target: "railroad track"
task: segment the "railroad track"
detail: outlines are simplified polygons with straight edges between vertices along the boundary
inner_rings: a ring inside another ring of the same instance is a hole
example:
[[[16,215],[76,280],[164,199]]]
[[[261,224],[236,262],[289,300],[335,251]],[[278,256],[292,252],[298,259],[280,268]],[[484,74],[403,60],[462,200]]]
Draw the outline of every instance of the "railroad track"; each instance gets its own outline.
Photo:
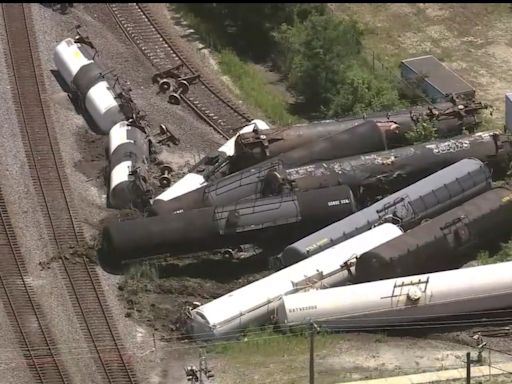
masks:
[[[108,6],[120,27],[131,42],[138,47],[159,73],[183,63],[183,70],[182,75],[186,77],[202,73],[187,58],[181,43],[171,34],[167,33],[165,29],[153,14],[149,4],[130,3],[120,4],[109,3]],[[219,133],[226,138],[229,138],[252,119],[242,108],[227,98],[226,94],[200,75],[198,80],[190,85],[188,93],[180,95],[181,100]]]
[[[8,43],[8,61],[10,68],[11,91],[16,108],[22,140],[30,173],[51,243],[51,250],[62,254],[71,248],[79,246],[84,240],[84,235],[77,221],[77,215],[72,205],[70,185],[62,165],[63,160],[58,147],[56,131],[47,112],[50,106],[46,93],[42,71],[35,45],[36,36],[32,26],[30,14],[30,4],[4,4],[2,8]],[[86,342],[102,382],[109,383],[135,383],[136,379],[128,355],[120,341],[120,337],[108,305],[95,266],[89,264],[85,257],[69,260],[61,256],[59,270],[62,277],[82,334]]]
[[[36,295],[32,286],[27,280],[28,274],[5,203],[3,195],[0,187],[0,299],[27,366],[33,377],[35,383],[69,383],[69,375],[63,367],[48,326],[47,321],[36,299]]]

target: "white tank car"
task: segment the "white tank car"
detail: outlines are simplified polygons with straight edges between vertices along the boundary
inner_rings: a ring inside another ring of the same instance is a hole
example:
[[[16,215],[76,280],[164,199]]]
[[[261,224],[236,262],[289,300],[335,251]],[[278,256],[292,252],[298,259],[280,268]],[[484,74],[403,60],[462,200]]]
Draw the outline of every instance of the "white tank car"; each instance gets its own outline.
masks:
[[[122,113],[114,92],[106,81],[100,81],[89,89],[85,98],[85,107],[103,134],[108,134],[112,127],[121,121],[125,118]]]
[[[358,329],[396,325],[463,313],[501,309],[512,305],[512,262],[496,264],[385,280],[334,288],[297,293],[283,297],[277,310],[278,321],[284,328],[313,321],[318,325],[340,329]]]
[[[85,45],[75,43],[72,39],[68,38],[57,45],[53,56],[55,64],[59,72],[71,89],[71,93],[76,96],[82,108],[85,108],[95,123],[96,127],[90,128],[97,133],[106,135],[114,125],[122,121],[126,118],[123,114],[115,94],[103,76],[104,70],[93,60],[94,54],[91,48]]]
[[[91,50],[88,46],[75,43],[72,38],[67,38],[57,45],[54,52],[53,59],[57,69],[63,78],[69,86],[77,72],[84,66],[93,62],[92,58],[93,54]]]
[[[402,230],[393,224],[385,223],[311,257],[212,301],[193,310],[189,331],[194,337],[199,338],[229,337],[250,326],[257,326],[265,324],[276,314],[276,309],[282,296],[291,293],[312,287],[319,287],[323,288],[346,283],[349,276],[347,269],[347,263],[349,269],[354,258],[363,253],[402,234]]]
[[[167,201],[199,188],[207,183],[206,182],[203,176],[194,172],[190,172],[183,177],[154,199],[154,201],[160,200]],[[266,122],[256,119],[251,121],[248,125],[244,127],[235,135],[219,148],[217,152],[222,152],[228,156],[232,156],[235,151],[235,141],[239,134],[253,131],[254,129],[265,130],[270,128]]]
[[[119,209],[130,208],[142,203],[147,186],[144,180],[144,173],[141,174],[142,178],[136,181],[132,171],[137,169],[141,172],[144,172],[145,167],[149,160],[149,146],[146,134],[136,128],[131,126],[125,121],[115,125],[109,132],[109,154],[110,178],[109,201],[111,207]]]

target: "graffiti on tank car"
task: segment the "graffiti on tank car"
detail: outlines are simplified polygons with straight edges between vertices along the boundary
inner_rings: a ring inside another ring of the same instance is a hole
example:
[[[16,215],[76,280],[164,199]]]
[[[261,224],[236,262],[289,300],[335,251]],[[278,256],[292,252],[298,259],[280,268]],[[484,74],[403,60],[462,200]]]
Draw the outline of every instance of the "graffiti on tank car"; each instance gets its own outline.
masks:
[[[304,177],[309,176],[322,176],[330,174],[330,173],[325,164],[322,164],[321,168],[317,165],[310,165],[286,170],[286,177],[291,180],[293,180]]]
[[[426,148],[432,149],[434,155],[441,154],[452,152],[455,152],[468,149],[470,148],[470,144],[468,140],[450,140],[450,141],[438,144],[427,145]]]

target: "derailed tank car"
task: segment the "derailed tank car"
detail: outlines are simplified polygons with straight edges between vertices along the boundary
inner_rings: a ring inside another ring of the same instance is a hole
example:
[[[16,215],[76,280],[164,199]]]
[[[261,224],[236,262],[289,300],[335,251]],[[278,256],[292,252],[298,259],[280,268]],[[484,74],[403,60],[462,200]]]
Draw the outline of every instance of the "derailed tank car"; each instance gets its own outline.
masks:
[[[490,106],[473,100],[456,103],[449,102],[436,104],[432,106],[420,106],[398,111],[373,113],[367,116],[351,117],[341,119],[320,121],[304,124],[300,124],[289,127],[274,128],[264,132],[256,130],[239,135],[236,139],[234,155],[230,159],[230,171],[233,172],[251,166],[280,154],[311,143],[328,135],[348,129],[368,121],[372,120],[378,123],[399,125],[398,135],[401,140],[402,145],[406,145],[405,134],[416,128],[417,124],[422,121],[429,121],[435,126],[438,136],[442,138],[461,135],[464,129],[471,133],[479,122],[477,115],[479,111]]]
[[[228,158],[234,154],[235,148],[235,141],[238,135],[256,130],[259,132],[267,130],[271,128],[264,121],[256,119],[252,121],[224,144],[215,152],[208,155],[201,159],[198,163],[193,166],[187,174],[154,199],[154,204],[158,205],[201,187],[206,184],[210,176],[218,173],[223,174],[222,170],[229,167]]]
[[[285,328],[314,321],[318,326],[340,330],[354,330],[388,326],[411,326],[411,323],[427,320],[431,322],[438,317],[484,311],[497,310],[512,307],[512,262],[497,264],[384,280],[321,290],[314,290],[283,296],[277,311],[278,322]]]
[[[484,132],[468,136],[460,136],[450,139],[433,141],[413,146],[398,148],[393,150],[361,155],[342,159],[308,165],[290,169],[275,171],[275,177],[276,183],[286,183],[300,178],[323,175],[334,172],[340,175],[341,182],[352,187],[354,191],[361,190],[361,197],[370,202],[377,200],[381,196],[394,192],[453,163],[466,158],[476,158],[488,164],[496,174],[504,174],[512,157],[512,147],[509,135],[501,135],[495,132]],[[268,175],[266,181],[272,183],[273,179]]]
[[[228,204],[249,196],[261,194],[261,186],[256,182],[266,175],[267,171],[271,169],[298,165],[361,153],[371,152],[387,148],[388,144],[392,147],[397,138],[397,126],[393,124],[379,124],[373,121],[368,121],[341,132],[337,131],[307,145],[281,154],[274,159],[266,161],[254,167],[244,170],[223,178],[175,199],[165,201],[161,199],[156,199],[151,210],[151,214],[162,214],[178,212],[212,205]],[[210,205],[208,196],[210,192],[216,196]],[[327,128],[325,132],[330,132]]]
[[[434,217],[490,189],[491,185],[491,175],[487,167],[480,161],[476,159],[464,159],[407,187],[340,221],[330,225],[286,247],[282,253],[273,260],[274,267],[278,268],[293,264],[369,229],[376,224],[385,221],[392,221],[398,223],[406,230],[420,224],[422,220]]]
[[[467,260],[467,255],[472,255],[482,247],[511,233],[512,229],[508,224],[512,215],[512,189],[501,187],[486,192],[445,213],[440,215],[396,238],[362,255],[356,262],[355,275],[355,282],[364,282],[404,276],[420,273],[434,272],[459,267]]]
[[[58,70],[70,88],[72,93],[76,98],[79,104],[92,118],[97,127],[95,133],[107,135],[112,127],[128,118],[123,111],[116,99],[116,95],[104,77],[104,71],[94,60],[94,54],[91,48],[86,45],[80,43],[76,43],[73,39],[67,38],[60,43],[55,49],[54,54],[54,62]],[[96,127],[90,127],[94,130]]]
[[[305,145],[311,144],[315,141],[372,120],[378,123],[391,126],[398,124],[398,137],[401,141],[389,147],[397,147],[401,142],[404,146],[404,134],[414,128],[418,122],[427,120],[435,123],[439,137],[455,136],[462,133],[464,127],[470,131],[478,124],[477,113],[488,106],[474,101],[466,102],[462,104],[442,103],[431,106],[422,106],[397,111],[376,113],[364,116],[299,124],[288,127],[270,128],[263,120],[254,120],[245,127],[216,152],[208,155],[196,164],[188,174],[154,199],[157,205],[198,188],[210,180],[214,180]]]
[[[288,186],[306,177],[312,179],[311,186],[315,178],[324,178],[328,175],[336,174],[339,182],[349,185],[358,195],[358,199],[366,199],[369,203],[383,195],[389,194],[464,158],[474,157],[488,163],[496,174],[508,168],[508,164],[512,155],[512,148],[509,136],[491,132],[486,132],[473,135],[463,136],[445,140],[438,140],[413,146],[398,148],[392,150],[360,155],[306,165],[299,167],[286,169],[280,161],[280,156],[275,159],[230,175],[171,201],[164,205],[153,208],[156,212],[173,213],[205,206],[228,204],[250,196],[259,196],[265,193],[278,194]]]
[[[136,208],[141,209],[149,204],[149,191],[148,176],[146,173],[146,168],[149,162],[149,142],[148,135],[144,133],[140,130],[123,121],[115,125],[109,132],[109,160],[111,172],[110,174],[109,197],[110,206],[117,209]]]
[[[271,321],[282,296],[314,287],[326,288],[340,284],[347,280],[345,265],[361,253],[402,234],[402,229],[387,222],[317,255],[229,293],[205,304],[191,311],[191,320],[188,326],[188,332],[196,338],[226,338],[237,334],[244,329],[251,326],[259,326]]]
[[[178,215],[166,215],[111,223],[103,228],[102,248],[99,253],[99,262],[106,271],[113,273],[121,272],[121,262],[168,253],[175,255],[222,248],[244,244],[262,242],[277,242],[285,244],[298,239],[310,232],[349,215],[356,211],[357,207],[350,188],[342,185],[335,187],[293,192],[283,195],[257,199],[246,199],[232,205],[206,208],[188,211]]]

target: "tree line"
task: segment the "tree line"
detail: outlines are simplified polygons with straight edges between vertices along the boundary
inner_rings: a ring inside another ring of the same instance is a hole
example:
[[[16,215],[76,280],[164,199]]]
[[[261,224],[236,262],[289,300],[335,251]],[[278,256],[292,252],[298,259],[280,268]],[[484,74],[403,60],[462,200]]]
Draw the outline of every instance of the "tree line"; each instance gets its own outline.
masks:
[[[241,57],[256,62],[270,62],[284,76],[288,87],[298,99],[303,114],[316,118],[328,118],[395,108],[405,105],[400,96],[400,85],[395,77],[384,71],[374,71],[370,62],[363,53],[363,44],[364,30],[354,19],[337,17],[331,13],[326,4],[284,4],[280,3],[244,4],[214,3],[192,3],[182,5],[205,25],[207,33],[215,35],[216,44],[232,49]]]

